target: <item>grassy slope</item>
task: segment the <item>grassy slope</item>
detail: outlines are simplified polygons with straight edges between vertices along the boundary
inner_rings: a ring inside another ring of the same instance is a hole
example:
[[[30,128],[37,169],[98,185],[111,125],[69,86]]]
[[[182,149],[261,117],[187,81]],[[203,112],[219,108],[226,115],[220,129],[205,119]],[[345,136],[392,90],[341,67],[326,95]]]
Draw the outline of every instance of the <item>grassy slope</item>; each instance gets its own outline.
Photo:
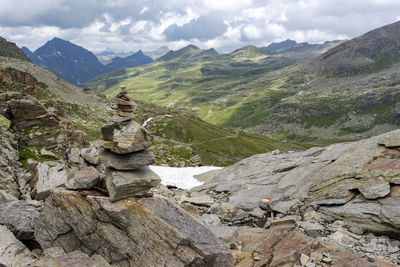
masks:
[[[290,140],[323,144],[364,138],[398,128],[400,124],[400,76],[399,65],[394,59],[388,62],[386,54],[398,50],[398,43],[394,42],[398,35],[390,37],[390,31],[400,31],[400,24],[391,25],[389,34],[378,34],[374,31],[365,38],[358,38],[356,44],[363,44],[362,40],[367,40],[371,47],[363,47],[362,52],[374,57],[374,62],[365,74],[348,77],[332,76],[320,71],[322,67],[315,69],[316,61],[291,64],[322,52],[323,50],[297,54],[263,55],[252,46],[238,51],[230,58],[222,57],[211,60],[182,60],[171,62],[159,62],[138,68],[127,69],[118,75],[100,76],[88,83],[90,88],[104,91],[109,96],[115,95],[120,85],[127,85],[133,98],[186,110],[213,124],[250,130],[274,136],[282,140]],[[342,53],[342,48],[355,43],[351,41],[339,45],[339,59],[349,60]],[[373,56],[383,47],[384,56]],[[389,46],[381,45],[389,38]],[[349,51],[359,51],[357,47]],[[114,82],[110,87],[109,80]],[[336,48],[328,51],[334,52]],[[335,62],[334,67],[339,67]]]
[[[225,166],[231,164],[240,159],[245,158],[258,153],[263,153],[277,149],[283,150],[292,149],[303,149],[310,146],[291,143],[281,142],[267,137],[263,135],[249,133],[229,128],[213,125],[202,120],[195,116],[173,109],[165,108],[139,101],[137,114],[135,119],[140,122],[144,122],[149,118],[154,118],[147,124],[147,129],[157,137],[155,141],[156,145],[153,149],[156,153],[156,161],[161,164],[173,162],[167,157],[172,157],[175,164],[180,162],[189,165],[193,164],[191,158],[196,155],[200,156],[203,165],[210,165]],[[168,156],[163,155],[163,152],[167,152]]]

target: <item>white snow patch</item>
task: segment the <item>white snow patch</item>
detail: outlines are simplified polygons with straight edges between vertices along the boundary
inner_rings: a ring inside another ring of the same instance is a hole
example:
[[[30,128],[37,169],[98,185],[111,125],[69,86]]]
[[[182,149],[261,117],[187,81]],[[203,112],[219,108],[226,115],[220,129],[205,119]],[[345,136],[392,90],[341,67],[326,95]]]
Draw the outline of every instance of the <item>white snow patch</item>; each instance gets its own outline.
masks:
[[[150,166],[151,170],[161,177],[161,183],[166,186],[175,186],[179,188],[186,189],[190,189],[197,186],[204,184],[193,177],[193,176],[213,170],[221,169],[221,167],[208,166],[196,167],[184,167],[180,168],[176,167],[152,166]]]

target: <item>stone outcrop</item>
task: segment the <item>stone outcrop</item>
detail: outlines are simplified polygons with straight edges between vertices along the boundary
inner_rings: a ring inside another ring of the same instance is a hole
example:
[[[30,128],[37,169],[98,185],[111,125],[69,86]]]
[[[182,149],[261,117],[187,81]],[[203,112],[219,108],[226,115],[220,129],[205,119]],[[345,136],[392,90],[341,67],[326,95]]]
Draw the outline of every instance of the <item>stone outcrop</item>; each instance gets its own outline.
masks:
[[[131,102],[126,90],[122,90],[117,96],[116,114],[113,118],[113,124],[102,127],[102,132],[103,140],[101,143],[104,149],[99,152],[99,160],[107,167],[106,172],[106,183],[107,190],[112,201],[114,201],[132,196],[144,196],[148,195],[148,191],[160,183],[160,178],[152,171],[147,166],[154,163],[154,155],[150,152],[143,151],[152,144],[152,139],[148,132],[139,124],[131,119],[134,108],[134,104]],[[89,155],[89,151],[85,152]]]
[[[90,255],[96,253],[100,255],[110,264],[120,266],[230,266],[233,259],[229,250],[208,230],[185,212],[167,200],[159,198],[126,199],[113,203],[106,197],[89,196],[85,198],[77,192],[57,189],[46,199],[36,230],[35,236],[43,249],[55,246],[61,247],[67,252],[80,250]]]
[[[268,211],[285,214],[294,212],[303,206],[317,205],[321,211],[332,219],[343,218],[347,224],[352,225],[357,224],[363,231],[400,236],[400,214],[397,204],[400,194],[400,153],[398,144],[400,139],[400,131],[394,131],[379,136],[357,142],[331,145],[325,148],[313,148],[306,151],[273,155],[272,153],[256,155],[229,167],[206,174],[212,180],[204,185],[193,189],[191,194],[212,196],[216,203],[227,201],[236,211],[231,218],[226,212],[221,218],[236,221],[235,216],[241,212],[251,216],[252,211],[263,206],[262,199],[269,198]]]

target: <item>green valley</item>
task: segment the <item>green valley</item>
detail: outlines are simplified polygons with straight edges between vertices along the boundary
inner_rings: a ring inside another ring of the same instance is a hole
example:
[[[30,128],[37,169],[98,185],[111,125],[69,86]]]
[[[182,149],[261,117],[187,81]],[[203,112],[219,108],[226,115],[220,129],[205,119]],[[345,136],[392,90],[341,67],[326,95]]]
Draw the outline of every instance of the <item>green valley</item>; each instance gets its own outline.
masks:
[[[343,42],[328,42],[321,45],[297,44],[287,49],[285,45],[291,40],[261,48],[248,46],[228,54],[218,54],[214,49],[202,50],[194,46],[189,46],[176,51],[171,51],[153,63],[148,65],[120,70],[97,77],[86,84],[90,89],[105,93],[109,97],[115,96],[120,86],[125,85],[134,99],[146,101],[162,106],[184,110],[212,124],[242,129],[269,135],[279,139],[313,143],[322,145],[335,142],[359,139],[382,133],[396,128],[400,125],[398,83],[400,76],[398,69],[397,37],[400,33],[400,22],[377,29],[357,38]]]

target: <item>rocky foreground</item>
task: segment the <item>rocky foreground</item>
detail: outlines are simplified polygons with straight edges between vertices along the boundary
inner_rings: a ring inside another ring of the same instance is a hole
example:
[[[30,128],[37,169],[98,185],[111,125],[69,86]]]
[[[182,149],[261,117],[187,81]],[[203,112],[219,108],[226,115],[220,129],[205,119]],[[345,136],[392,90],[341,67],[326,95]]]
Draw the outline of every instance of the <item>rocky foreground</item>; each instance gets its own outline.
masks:
[[[29,74],[17,70],[7,69],[1,72],[0,117],[0,266],[226,266],[230,266],[233,261],[232,253],[210,230],[170,200],[161,196],[154,196],[150,190],[160,184],[160,178],[147,167],[154,162],[154,155],[146,150],[152,143],[152,138],[144,128],[132,119],[134,105],[123,90],[118,96],[114,108],[116,114],[110,123],[102,128],[102,139],[90,144],[85,133],[74,129],[51,102],[38,100],[37,87],[42,86]]]
[[[229,167],[201,175],[197,178],[207,183],[189,191],[161,186],[159,177],[147,167],[154,162],[154,156],[147,151],[153,139],[141,125],[131,119],[135,106],[123,90],[117,97],[114,109],[116,114],[110,123],[102,128],[102,140],[89,143],[85,133],[74,129],[55,104],[48,100],[40,100],[36,89],[42,85],[26,73],[9,69],[0,71],[0,244],[0,266],[254,266],[397,266],[400,262],[400,212],[398,204],[400,197],[400,130],[358,142],[341,144],[299,152],[283,153],[278,151],[254,156]]]

